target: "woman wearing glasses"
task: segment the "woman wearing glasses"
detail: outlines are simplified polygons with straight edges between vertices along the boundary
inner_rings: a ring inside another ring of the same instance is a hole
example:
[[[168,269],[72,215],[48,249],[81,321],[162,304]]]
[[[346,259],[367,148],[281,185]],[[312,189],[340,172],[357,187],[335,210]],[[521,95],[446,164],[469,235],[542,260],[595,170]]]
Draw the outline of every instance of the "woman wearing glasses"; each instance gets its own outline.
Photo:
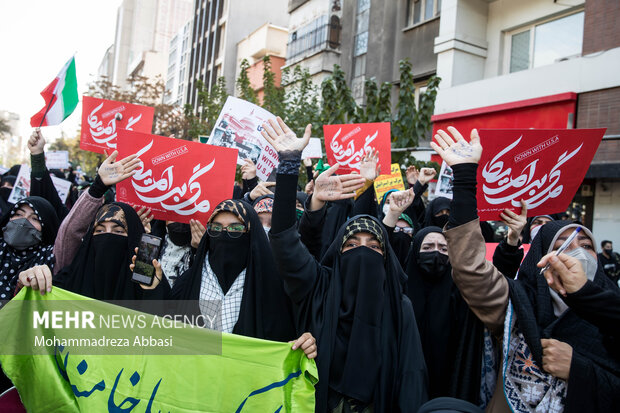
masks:
[[[207,327],[220,331],[258,338],[279,341],[287,341],[297,337],[294,325],[290,300],[284,290],[282,280],[278,273],[268,240],[258,215],[251,205],[241,200],[226,200],[216,206],[207,224],[205,233],[198,247],[192,266],[177,278],[169,297],[174,300],[191,300],[190,307],[183,310],[187,315],[204,316],[203,320],[214,320]],[[161,268],[156,265],[158,279],[162,278]],[[314,339],[306,345],[313,345]]]

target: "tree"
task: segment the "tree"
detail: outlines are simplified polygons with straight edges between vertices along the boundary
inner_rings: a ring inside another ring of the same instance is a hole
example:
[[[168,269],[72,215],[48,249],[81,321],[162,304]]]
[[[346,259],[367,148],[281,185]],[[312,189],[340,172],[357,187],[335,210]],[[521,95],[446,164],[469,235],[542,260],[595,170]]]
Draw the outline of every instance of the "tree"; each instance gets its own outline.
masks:
[[[3,137],[6,135],[10,134],[11,130],[11,128],[9,124],[4,119],[0,119],[0,136]]]
[[[189,138],[196,140],[201,135],[209,135],[215,126],[218,117],[228,96],[226,89],[226,81],[224,77],[219,77],[210,90],[206,90],[204,83],[201,80],[197,81],[197,91],[198,103],[197,114],[194,113],[193,107],[189,104],[185,105],[185,115],[189,124],[188,131]]]
[[[80,166],[85,173],[90,176],[94,176],[96,173],[97,167],[102,163],[106,156],[100,154],[80,149],[80,143],[79,138],[80,134],[78,130],[73,137],[69,137],[63,132],[61,132],[61,137],[57,139],[49,145],[49,151],[69,151],[69,159],[74,166]]]
[[[152,133],[159,135],[166,136],[174,135],[176,138],[187,139],[191,139],[188,134],[189,128],[189,123],[182,109],[173,105],[163,104],[163,98],[165,91],[165,86],[163,81],[159,75],[154,81],[150,81],[147,77],[141,76],[132,76],[128,78],[129,86],[127,89],[121,89],[119,86],[112,84],[105,76],[89,84],[89,88],[86,95],[99,98],[150,106],[154,107],[154,117]]]
[[[247,72],[250,66],[247,59],[243,59],[240,66],[240,72],[239,76],[236,81],[237,85],[236,86],[239,93],[239,98],[250,102],[256,104],[258,103],[256,92],[251,86],[249,78]]]
[[[287,67],[282,74],[282,83],[286,88],[284,111],[284,119],[288,126],[299,136],[303,135],[306,125],[310,123],[313,125],[313,136],[322,136],[322,129],[319,125],[320,121],[320,107],[318,91],[312,80],[308,69],[302,69],[299,65],[294,68],[292,75]]]
[[[281,86],[276,86],[275,78],[275,74],[271,69],[271,58],[267,55],[263,57],[263,96],[262,107],[272,113],[277,115],[281,115],[285,113],[285,89]]]

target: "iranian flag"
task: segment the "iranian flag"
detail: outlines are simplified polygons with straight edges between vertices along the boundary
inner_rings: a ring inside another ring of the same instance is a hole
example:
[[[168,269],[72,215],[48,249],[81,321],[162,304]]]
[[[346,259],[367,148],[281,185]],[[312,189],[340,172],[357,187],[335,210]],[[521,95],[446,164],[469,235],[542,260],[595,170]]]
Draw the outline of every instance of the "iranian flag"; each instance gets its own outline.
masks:
[[[76,77],[75,60],[73,56],[63,67],[55,78],[41,93],[46,103],[45,105],[38,113],[31,117],[30,124],[33,127],[48,126],[58,125],[73,112],[78,103],[77,81]]]

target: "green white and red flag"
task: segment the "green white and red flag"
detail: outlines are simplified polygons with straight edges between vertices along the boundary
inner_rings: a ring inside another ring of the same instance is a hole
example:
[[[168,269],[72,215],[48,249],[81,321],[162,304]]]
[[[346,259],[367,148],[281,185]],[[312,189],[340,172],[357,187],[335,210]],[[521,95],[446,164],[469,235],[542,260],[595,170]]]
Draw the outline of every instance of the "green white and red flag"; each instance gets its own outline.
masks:
[[[45,101],[45,105],[38,113],[31,117],[30,123],[31,127],[51,126],[59,124],[73,112],[78,103],[78,96],[75,63],[73,56],[63,67],[55,78],[41,93]]]

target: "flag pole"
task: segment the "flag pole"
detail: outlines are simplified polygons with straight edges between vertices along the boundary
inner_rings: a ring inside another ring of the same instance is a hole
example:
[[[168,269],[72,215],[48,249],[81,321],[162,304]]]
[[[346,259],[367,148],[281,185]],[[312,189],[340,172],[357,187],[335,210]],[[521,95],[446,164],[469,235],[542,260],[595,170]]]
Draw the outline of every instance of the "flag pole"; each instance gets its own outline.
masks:
[[[38,127],[40,129],[45,120],[47,114],[52,104],[56,98],[56,95],[54,94],[53,93],[52,97],[49,102],[43,116],[39,126]]]

